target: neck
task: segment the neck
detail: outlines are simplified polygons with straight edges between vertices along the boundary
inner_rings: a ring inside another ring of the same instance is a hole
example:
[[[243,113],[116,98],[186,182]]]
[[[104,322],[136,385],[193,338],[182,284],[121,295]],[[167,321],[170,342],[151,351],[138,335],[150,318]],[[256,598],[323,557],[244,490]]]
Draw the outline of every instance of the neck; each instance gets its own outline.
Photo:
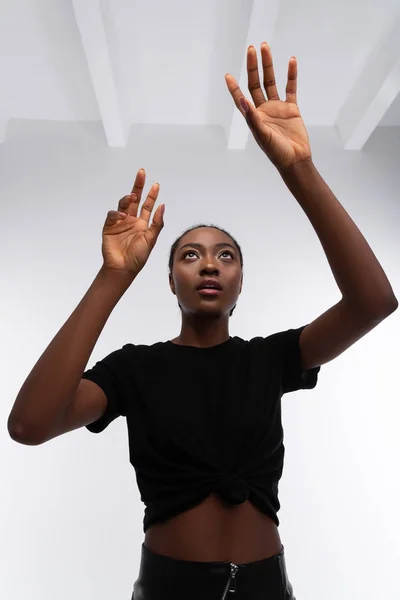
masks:
[[[228,326],[228,322],[225,320],[220,322],[205,322],[199,323],[197,319],[196,324],[187,322],[182,324],[181,331],[178,337],[171,341],[176,344],[188,346],[206,347],[215,346],[224,342],[230,338]]]

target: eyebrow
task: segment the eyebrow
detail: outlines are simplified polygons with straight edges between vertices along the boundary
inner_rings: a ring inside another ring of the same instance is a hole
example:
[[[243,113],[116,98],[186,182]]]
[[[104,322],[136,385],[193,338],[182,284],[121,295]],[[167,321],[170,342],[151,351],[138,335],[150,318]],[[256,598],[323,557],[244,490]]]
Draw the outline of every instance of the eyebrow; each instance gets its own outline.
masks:
[[[200,243],[186,243],[188,244],[184,244],[179,250],[181,250],[186,247],[193,247],[204,248],[204,246]],[[217,243],[213,246],[216,248],[221,247],[225,247],[229,246],[230,247],[234,250],[236,251],[236,249],[232,244],[228,243]]]

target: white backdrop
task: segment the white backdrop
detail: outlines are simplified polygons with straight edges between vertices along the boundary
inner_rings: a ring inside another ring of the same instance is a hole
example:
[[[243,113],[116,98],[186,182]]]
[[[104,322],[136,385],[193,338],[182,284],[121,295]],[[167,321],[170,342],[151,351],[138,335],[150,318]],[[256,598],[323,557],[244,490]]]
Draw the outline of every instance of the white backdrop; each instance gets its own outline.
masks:
[[[337,302],[341,296],[317,236],[307,218],[274,169],[252,139],[247,151],[227,151],[222,131],[216,128],[165,126],[134,126],[126,149],[107,148],[100,123],[54,123],[14,121],[10,125],[8,138],[0,147],[2,314],[1,323],[2,389],[0,447],[2,473],[0,555],[0,597],[9,600],[129,599],[138,572],[141,548],[143,509],[129,457],[125,419],[116,419],[103,434],[95,435],[82,428],[37,447],[19,445],[7,435],[7,418],[17,394],[33,365],[83,297],[102,264],[101,231],[106,215],[131,188],[137,170],[144,166],[148,175],[146,192],[155,180],[162,185],[157,203],[166,203],[165,226],[147,264],[113,311],[91,356],[88,367],[127,342],[149,344],[178,336],[180,329],[180,310],[168,284],[168,259],[171,243],[188,227],[200,222],[219,224],[237,239],[244,254],[244,286],[230,325],[230,334],[249,338],[307,324]],[[298,600],[345,600],[393,597],[398,589],[400,495],[398,469],[400,455],[398,371],[400,326],[398,310],[340,357],[322,367],[317,388],[285,395],[282,402],[286,457],[280,488],[280,533],[285,549],[289,577]],[[314,163],[371,245],[399,298],[400,214],[399,129],[379,127],[362,152],[343,152],[334,130],[309,128]]]

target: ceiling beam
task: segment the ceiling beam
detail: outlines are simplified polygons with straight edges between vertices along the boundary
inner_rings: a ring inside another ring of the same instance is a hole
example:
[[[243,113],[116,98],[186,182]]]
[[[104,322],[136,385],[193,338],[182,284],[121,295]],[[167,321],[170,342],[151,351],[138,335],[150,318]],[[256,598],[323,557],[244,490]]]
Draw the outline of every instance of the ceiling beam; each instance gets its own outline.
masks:
[[[339,111],[335,124],[344,147],[348,150],[361,150],[400,91],[400,15],[395,19],[391,19],[390,24],[386,27],[375,46],[367,58],[363,67],[345,103]]]
[[[80,33],[85,54],[106,137],[109,147],[126,147],[129,128],[125,127],[118,96],[118,92],[113,75],[112,64],[99,0],[73,0],[73,7],[78,28]]]
[[[239,79],[236,78],[243,93],[248,95],[247,64],[247,49],[249,45],[254,45],[258,51],[263,41],[267,41],[271,46],[279,12],[281,0],[253,0],[253,5],[249,20],[247,37],[243,53]],[[228,135],[228,149],[245,149],[249,135],[249,129],[242,115],[234,104],[233,109],[232,120]]]

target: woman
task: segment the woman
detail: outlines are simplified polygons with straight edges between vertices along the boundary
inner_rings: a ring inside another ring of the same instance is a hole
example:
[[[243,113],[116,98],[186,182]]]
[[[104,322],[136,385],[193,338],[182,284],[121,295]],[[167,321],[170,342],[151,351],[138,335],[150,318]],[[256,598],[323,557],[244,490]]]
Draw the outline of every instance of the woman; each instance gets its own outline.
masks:
[[[240,246],[225,230],[203,224],[187,231],[172,246],[169,265],[171,290],[177,297],[183,315],[180,336],[151,346],[127,344],[81,375],[110,312],[144,266],[163,227],[164,204],[157,209],[150,227],[149,222],[160,188],[154,184],[137,218],[145,177],[143,169],[138,172],[132,193],[119,202],[118,211],[110,211],[103,229],[103,265],[91,288],[34,368],[17,397],[9,422],[10,434],[20,443],[40,443],[83,425],[96,434],[121,414],[127,418],[130,454],[145,509],[141,565],[131,598],[135,600],[188,599],[295,599],[285,566],[284,549],[278,531],[278,484],[282,473],[284,454],[280,401],[285,392],[315,388],[320,367],[342,353],[398,307],[392,288],[365,239],[315,169],[306,131],[297,106],[297,59],[290,59],[285,101],[280,100],[276,87],[270,47],[264,43],[261,50],[266,100],[260,85],[255,47],[248,48],[249,89],[255,105],[245,100],[234,78],[226,75],[228,89],[262,150],[273,163],[314,226],[343,296],[340,302],[306,326],[248,340],[229,336],[228,323],[242,289],[243,261]],[[58,380],[55,365],[65,366]],[[52,373],[51,397],[46,382]]]

